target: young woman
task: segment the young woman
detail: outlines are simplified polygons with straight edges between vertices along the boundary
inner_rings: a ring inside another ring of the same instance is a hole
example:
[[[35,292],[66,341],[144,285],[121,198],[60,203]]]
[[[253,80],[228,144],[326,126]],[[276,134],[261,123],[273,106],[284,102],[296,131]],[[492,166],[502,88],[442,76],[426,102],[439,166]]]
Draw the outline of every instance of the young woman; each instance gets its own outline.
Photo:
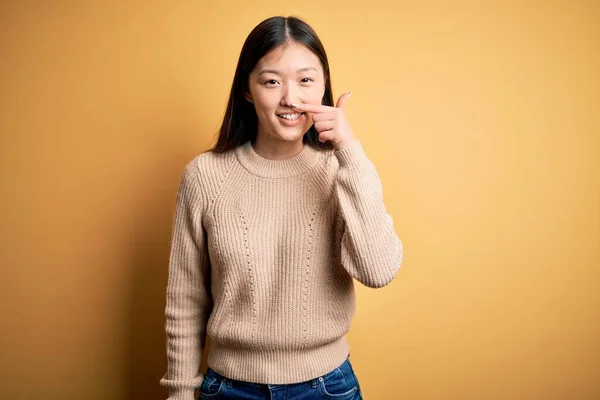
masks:
[[[371,288],[383,287],[396,276],[404,251],[383,202],[381,181],[376,170],[353,133],[343,111],[351,93],[345,93],[333,104],[329,66],[325,50],[312,28],[298,18],[272,17],[258,24],[247,37],[240,55],[222,127],[215,147],[190,161],[182,175],[176,200],[166,296],[166,322],[168,369],[159,383],[169,389],[169,399],[193,400],[195,388],[200,388],[200,399],[362,399],[361,390],[349,359],[349,345],[346,339],[355,311],[354,279]],[[211,337],[206,374],[199,370],[207,333]]]

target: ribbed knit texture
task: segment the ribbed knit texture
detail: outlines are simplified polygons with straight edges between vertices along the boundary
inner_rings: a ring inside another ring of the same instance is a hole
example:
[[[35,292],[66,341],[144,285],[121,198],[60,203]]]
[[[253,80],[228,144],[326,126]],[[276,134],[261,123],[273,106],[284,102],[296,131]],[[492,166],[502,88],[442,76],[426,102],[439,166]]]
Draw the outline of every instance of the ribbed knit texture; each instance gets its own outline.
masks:
[[[403,259],[403,246],[394,229],[393,220],[384,207],[382,185],[374,164],[367,157],[360,142],[356,139],[341,150],[319,150],[307,145],[294,157],[283,160],[269,160],[257,155],[249,141],[229,152],[218,154],[208,152],[198,155],[187,165],[182,175],[176,200],[166,296],[166,322],[168,369],[159,383],[169,389],[169,399],[191,400],[204,379],[199,367],[207,333],[211,338],[207,364],[217,372],[232,379],[261,383],[286,384],[309,380],[331,371],[345,360],[350,351],[346,338],[355,312],[354,278],[371,289],[387,285],[395,276]]]

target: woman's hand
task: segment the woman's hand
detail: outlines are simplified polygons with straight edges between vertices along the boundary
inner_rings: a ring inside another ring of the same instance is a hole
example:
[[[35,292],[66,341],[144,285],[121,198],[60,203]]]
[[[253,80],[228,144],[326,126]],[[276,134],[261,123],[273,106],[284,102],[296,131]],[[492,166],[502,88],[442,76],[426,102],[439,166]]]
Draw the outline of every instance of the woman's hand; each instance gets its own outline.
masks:
[[[352,91],[341,95],[338,100],[335,107],[322,105],[304,104],[291,104],[292,108],[311,114],[314,125],[319,135],[318,137],[321,142],[331,140],[336,150],[344,148],[355,140],[353,133],[347,120],[345,114],[345,105]]]

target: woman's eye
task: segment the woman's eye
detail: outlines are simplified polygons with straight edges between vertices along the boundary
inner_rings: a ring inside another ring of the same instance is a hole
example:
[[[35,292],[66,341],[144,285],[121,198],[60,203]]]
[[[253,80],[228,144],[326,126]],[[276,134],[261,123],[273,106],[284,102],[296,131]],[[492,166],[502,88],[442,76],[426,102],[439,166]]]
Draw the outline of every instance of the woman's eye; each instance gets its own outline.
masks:
[[[275,80],[269,80],[264,82],[264,84],[268,86],[277,84],[278,82]],[[304,78],[300,81],[303,83],[306,83],[314,81],[312,78]]]

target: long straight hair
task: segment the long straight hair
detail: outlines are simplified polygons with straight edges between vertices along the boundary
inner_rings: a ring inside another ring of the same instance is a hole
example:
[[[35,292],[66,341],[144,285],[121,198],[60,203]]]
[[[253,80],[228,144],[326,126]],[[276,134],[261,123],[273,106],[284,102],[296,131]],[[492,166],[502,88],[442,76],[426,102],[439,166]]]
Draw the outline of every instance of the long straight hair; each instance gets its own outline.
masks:
[[[250,140],[254,141],[257,135],[258,127],[258,118],[253,104],[245,99],[244,94],[249,88],[249,77],[251,72],[262,57],[280,46],[294,42],[305,47],[314,53],[320,60],[324,72],[325,84],[325,90],[321,103],[323,105],[334,106],[328,59],[324,48],[316,33],[307,23],[296,17],[275,16],[264,20],[253,29],[246,39],[241,51],[237,65],[230,93],[226,111],[218,135],[218,140],[214,147],[206,151],[222,153],[235,148]],[[319,142],[318,133],[313,125],[303,136],[303,142],[317,149],[332,149],[334,145],[330,142]]]

